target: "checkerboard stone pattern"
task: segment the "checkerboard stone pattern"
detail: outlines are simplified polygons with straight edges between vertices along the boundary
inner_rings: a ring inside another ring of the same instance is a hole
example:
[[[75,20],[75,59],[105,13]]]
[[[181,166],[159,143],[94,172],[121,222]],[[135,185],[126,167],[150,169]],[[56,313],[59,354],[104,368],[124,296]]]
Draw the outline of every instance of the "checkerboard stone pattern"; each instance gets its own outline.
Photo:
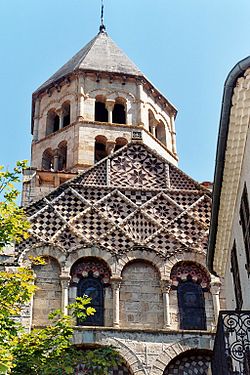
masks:
[[[31,224],[31,234],[30,238],[17,246],[17,250],[22,251],[33,245],[33,237],[44,244],[59,246],[66,252],[73,252],[81,243],[107,249],[112,254],[123,255],[135,246],[145,246],[167,259],[175,254],[191,251],[205,251],[211,210],[211,198],[201,188],[199,184],[150,150],[145,145],[132,143],[99,163],[53,192],[27,208],[27,214],[30,218]]]
[[[205,355],[197,355],[193,354],[195,355],[186,356],[179,359],[179,358],[175,359],[165,370],[163,374],[164,375],[206,375],[208,374],[209,364],[211,362],[211,358],[209,356]]]

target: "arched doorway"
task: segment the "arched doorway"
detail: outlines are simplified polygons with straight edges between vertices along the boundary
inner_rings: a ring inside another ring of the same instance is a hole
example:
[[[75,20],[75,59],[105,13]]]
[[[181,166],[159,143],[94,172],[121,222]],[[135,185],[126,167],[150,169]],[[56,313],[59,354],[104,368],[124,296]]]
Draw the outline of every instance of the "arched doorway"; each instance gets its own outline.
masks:
[[[195,350],[191,350],[178,356],[171,361],[162,374],[164,375],[208,375],[211,361],[211,355],[209,351]]]

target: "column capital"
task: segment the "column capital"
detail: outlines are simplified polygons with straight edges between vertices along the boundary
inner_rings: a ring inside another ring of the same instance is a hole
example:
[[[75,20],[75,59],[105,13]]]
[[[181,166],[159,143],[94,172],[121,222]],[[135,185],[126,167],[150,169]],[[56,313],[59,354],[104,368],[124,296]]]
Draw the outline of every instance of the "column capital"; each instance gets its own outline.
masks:
[[[210,290],[212,295],[217,294],[219,294],[220,293],[221,283],[219,280],[213,280],[215,281],[211,281],[210,286]]]
[[[168,293],[169,295],[171,288],[172,284],[172,280],[161,280],[160,284],[162,293]]]
[[[113,153],[114,149],[116,145],[116,142],[115,141],[111,141],[107,140],[106,145],[106,150],[108,154],[108,155],[112,153]]]
[[[115,103],[115,100],[113,99],[106,99],[105,104],[106,109],[110,111],[113,111]]]
[[[68,274],[62,274],[58,277],[60,278],[61,284],[63,288],[67,288],[69,285],[71,278],[72,277]]]
[[[116,276],[114,276],[110,278],[111,285],[112,289],[117,290],[115,289],[119,289],[121,285],[122,277]]]

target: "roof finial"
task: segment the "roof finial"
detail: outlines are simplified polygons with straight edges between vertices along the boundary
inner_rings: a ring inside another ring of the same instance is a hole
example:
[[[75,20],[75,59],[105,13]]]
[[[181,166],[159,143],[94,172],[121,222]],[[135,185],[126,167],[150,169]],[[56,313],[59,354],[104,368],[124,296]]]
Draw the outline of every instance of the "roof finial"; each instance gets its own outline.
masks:
[[[105,33],[106,31],[106,29],[104,23],[104,0],[101,0],[101,24],[99,29],[100,33]]]

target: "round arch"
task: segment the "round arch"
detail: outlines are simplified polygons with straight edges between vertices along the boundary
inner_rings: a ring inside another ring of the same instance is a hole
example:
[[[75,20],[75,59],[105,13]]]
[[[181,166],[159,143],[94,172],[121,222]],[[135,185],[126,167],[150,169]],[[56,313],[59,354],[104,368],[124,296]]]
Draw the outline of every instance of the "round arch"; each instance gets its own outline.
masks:
[[[169,345],[165,349],[159,356],[153,364],[152,369],[152,373],[155,375],[163,375],[165,370],[170,363],[174,360],[180,356],[182,356],[186,353],[190,353],[195,351],[198,352],[205,352],[211,355],[213,354],[210,348],[210,342],[211,338],[208,336],[194,336],[185,339],[179,340],[179,341]]]
[[[166,279],[170,279],[170,277],[172,269],[175,265],[176,264],[182,261],[190,261],[191,258],[193,262],[198,263],[204,267],[206,263],[206,256],[204,252],[182,252],[184,253],[180,253],[169,258],[169,260],[166,264],[165,269],[165,277]]]
[[[121,277],[122,272],[125,266],[129,263],[133,261],[140,260],[145,261],[150,263],[155,267],[159,274],[161,279],[165,279],[165,263],[163,259],[161,258],[155,253],[151,250],[150,253],[147,248],[136,248],[138,249],[133,249],[128,252],[123,258],[119,259],[119,261],[117,265],[116,273]]]
[[[179,355],[171,361],[165,369],[162,375],[173,375],[177,373],[180,375],[208,375],[211,361],[211,351],[205,350],[196,349],[192,349],[183,353]]]
[[[48,257],[56,259],[60,266],[61,270],[63,269],[66,259],[66,255],[62,250],[55,246],[47,246],[40,245],[33,247],[29,248],[23,252],[22,253],[19,258],[19,263],[22,265],[26,265],[31,266],[32,263],[28,256],[37,257]]]

